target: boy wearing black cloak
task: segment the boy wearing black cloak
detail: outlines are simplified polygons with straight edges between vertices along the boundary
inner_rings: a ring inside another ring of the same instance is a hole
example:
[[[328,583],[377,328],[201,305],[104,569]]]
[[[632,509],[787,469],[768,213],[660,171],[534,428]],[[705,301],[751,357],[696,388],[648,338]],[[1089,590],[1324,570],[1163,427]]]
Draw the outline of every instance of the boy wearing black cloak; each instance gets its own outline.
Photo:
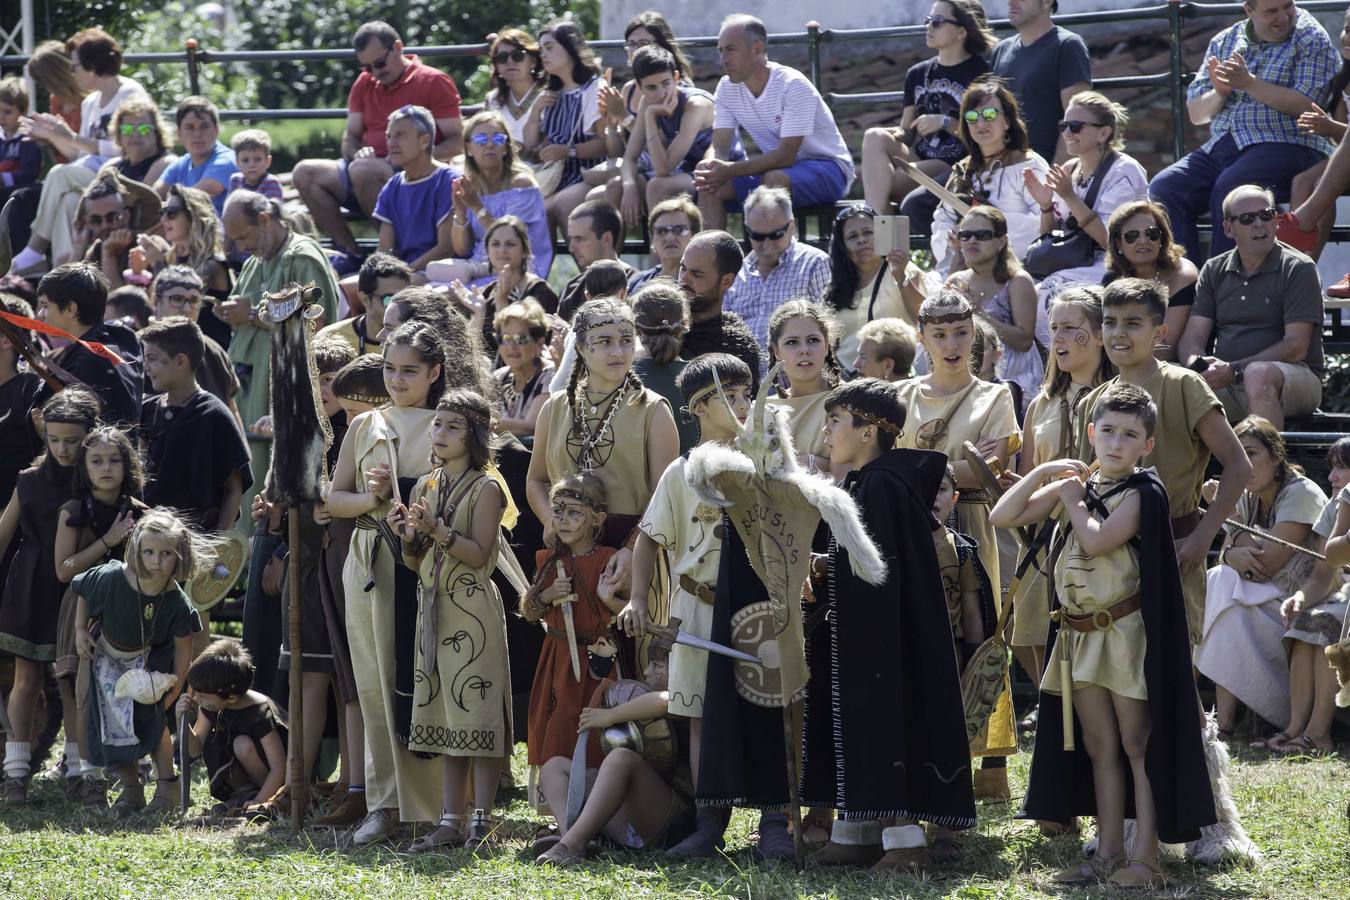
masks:
[[[865,526],[889,564],[886,582],[873,586],[851,573],[847,552],[832,539],[805,641],[810,672],[804,715],[803,801],[809,806],[833,808],[840,812],[829,842],[810,859],[816,865],[871,865],[874,872],[914,870],[928,863],[927,842],[921,820],[954,830],[974,828],[976,815],[957,661],[933,537],[933,505],[947,465],[944,453],[893,448],[907,415],[892,384],[878,379],[860,379],[834,389],[827,400],[826,440],[833,468],[852,467],[842,484],[859,506]]]

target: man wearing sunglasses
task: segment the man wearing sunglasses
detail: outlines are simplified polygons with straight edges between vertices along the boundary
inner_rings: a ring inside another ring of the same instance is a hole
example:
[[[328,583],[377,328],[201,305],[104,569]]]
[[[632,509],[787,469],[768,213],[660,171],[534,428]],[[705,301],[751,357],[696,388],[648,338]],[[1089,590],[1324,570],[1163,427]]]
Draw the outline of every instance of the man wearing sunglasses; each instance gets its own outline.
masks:
[[[1207,142],[1158,174],[1149,185],[1152,198],[1166,206],[1175,235],[1198,265],[1203,259],[1196,221],[1207,211],[1213,228],[1209,256],[1218,256],[1234,246],[1223,221],[1222,201],[1236,188],[1247,183],[1272,186],[1278,201],[1288,202],[1292,177],[1320,162],[1332,148],[1325,137],[1300,131],[1296,119],[1320,99],[1339,68],[1339,55],[1323,26],[1307,12],[1296,8],[1293,0],[1249,0],[1243,5],[1248,19],[1218,33],[1209,43],[1204,62],[1188,89],[1188,114],[1193,124],[1211,126]]]
[[[1244,184],[1228,194],[1222,205],[1222,230],[1237,246],[1208,260],[1201,269],[1191,313],[1178,344],[1178,358],[1200,372],[1223,403],[1229,422],[1236,422],[1249,414],[1262,416],[1281,430],[1287,417],[1311,414],[1321,401],[1324,360],[1321,334],[1323,317],[1322,288],[1316,265],[1308,257],[1276,241],[1277,215],[1273,193],[1264,188]],[[1205,355],[1212,335],[1214,342],[1214,355]]]
[[[790,189],[795,202],[804,206],[833,204],[846,194],[855,174],[851,154],[828,107],[808,78],[796,70],[767,60],[767,31],[761,19],[739,13],[724,20],[718,39],[718,53],[726,73],[717,86],[714,98],[713,155],[695,166],[694,181],[705,223],[712,228],[726,227],[726,204],[744,203],[749,193],[761,185]],[[744,128],[761,154],[733,162],[738,130]]]
[[[797,240],[792,205],[793,197],[785,188],[764,185],[755,189],[744,201],[745,236],[751,248],[734,282],[724,297],[724,308],[741,316],[762,347],[767,347],[769,321],[775,309],[788,300],[805,298],[817,302],[824,296],[831,277],[830,258],[825,252]]]
[[[394,173],[394,167],[389,161],[386,134],[390,114],[409,105],[429,109],[435,121],[434,157],[446,162],[463,151],[460,94],[451,76],[406,54],[398,32],[384,21],[364,23],[357,31],[353,43],[360,72],[349,93],[347,119],[338,160],[302,160],[293,170],[293,182],[322,232],[331,238],[336,250],[333,262],[341,275],[357,274],[362,254],[343,216],[343,209],[362,216],[372,214],[381,189]]]
[[[1005,80],[1017,99],[1027,127],[1031,147],[1047,161],[1062,162],[1067,158],[1056,127],[1071,99],[1077,93],[1091,88],[1091,64],[1086,44],[1080,36],[1054,24],[1050,18],[1058,9],[1058,0],[1008,0],[1009,19],[1018,33],[998,42],[991,56],[991,71]]]
[[[167,197],[169,187],[174,184],[199,189],[211,196],[218,215],[222,211],[227,188],[232,177],[239,172],[234,151],[219,140],[220,126],[219,113],[214,103],[204,97],[192,96],[180,102],[175,112],[175,123],[179,140],[186,152],[166,168],[154,186],[161,198]]]
[[[112,289],[124,285],[123,273],[129,266],[129,251],[135,245],[138,233],[159,229],[160,199],[151,188],[108,169],[101,172],[81,195],[74,220],[76,243],[81,258],[98,266]]]

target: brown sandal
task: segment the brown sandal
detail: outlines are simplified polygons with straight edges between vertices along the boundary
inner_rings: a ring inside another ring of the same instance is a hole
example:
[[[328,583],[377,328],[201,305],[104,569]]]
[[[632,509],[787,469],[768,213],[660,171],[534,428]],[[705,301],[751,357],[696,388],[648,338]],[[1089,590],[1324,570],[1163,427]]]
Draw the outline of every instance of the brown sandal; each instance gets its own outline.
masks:
[[[1108,878],[1125,860],[1125,856],[1121,854],[1110,858],[1096,856],[1082,860],[1055,873],[1052,877],[1052,881],[1061,885],[1080,885],[1097,883]]]
[[[1109,878],[1110,883],[1118,887],[1134,889],[1136,888],[1155,889],[1163,887],[1166,883],[1166,878],[1162,870],[1138,858],[1129,857]],[[1147,876],[1131,870],[1132,866],[1141,868],[1147,871]]]
[[[1283,745],[1292,741],[1294,737],[1286,732],[1280,731],[1268,738],[1255,740],[1249,743],[1249,748],[1257,750],[1266,750],[1275,752],[1279,752]]]
[[[464,845],[466,838],[463,828],[463,816],[445,816],[433,830],[412,841],[403,852],[416,855],[444,849],[454,849]]]

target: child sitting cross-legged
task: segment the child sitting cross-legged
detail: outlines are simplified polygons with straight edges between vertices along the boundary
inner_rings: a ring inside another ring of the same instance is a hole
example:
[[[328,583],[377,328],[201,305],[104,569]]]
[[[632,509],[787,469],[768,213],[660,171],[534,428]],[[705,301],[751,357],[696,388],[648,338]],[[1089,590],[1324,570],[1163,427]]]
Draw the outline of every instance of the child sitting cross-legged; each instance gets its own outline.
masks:
[[[189,733],[189,754],[203,756],[207,770],[211,795],[220,802],[213,811],[219,814],[237,813],[270,800],[283,787],[286,777],[286,729],[269,697],[252,689],[255,668],[247,650],[233,638],[214,641],[194,660],[187,673],[187,686],[177,702],[176,715],[196,716]]]

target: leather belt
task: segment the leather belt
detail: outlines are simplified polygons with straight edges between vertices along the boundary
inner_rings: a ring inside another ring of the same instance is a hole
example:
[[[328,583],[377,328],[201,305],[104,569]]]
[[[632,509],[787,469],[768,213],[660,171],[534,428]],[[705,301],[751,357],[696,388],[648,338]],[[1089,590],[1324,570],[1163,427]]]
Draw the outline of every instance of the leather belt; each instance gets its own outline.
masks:
[[[1111,630],[1116,620],[1135,612],[1141,608],[1140,594],[1135,594],[1120,601],[1108,608],[1091,614],[1080,616],[1069,615],[1062,607],[1054,613],[1060,623],[1067,626],[1080,633]]]
[[[679,579],[679,587],[705,604],[710,606],[715,605],[715,591],[707,585],[696,581],[686,574],[680,574]]]
[[[577,634],[577,644],[584,647],[594,643],[607,634],[607,630],[593,634]],[[568,636],[565,630],[555,628],[551,626],[545,626],[546,634],[550,637],[558,639],[565,643],[568,643]]]
[[[980,489],[962,489],[959,493],[958,503],[973,503],[986,504],[990,502],[992,498],[986,490]]]
[[[1184,539],[1194,532],[1201,518],[1199,509],[1170,520],[1174,540]]]

